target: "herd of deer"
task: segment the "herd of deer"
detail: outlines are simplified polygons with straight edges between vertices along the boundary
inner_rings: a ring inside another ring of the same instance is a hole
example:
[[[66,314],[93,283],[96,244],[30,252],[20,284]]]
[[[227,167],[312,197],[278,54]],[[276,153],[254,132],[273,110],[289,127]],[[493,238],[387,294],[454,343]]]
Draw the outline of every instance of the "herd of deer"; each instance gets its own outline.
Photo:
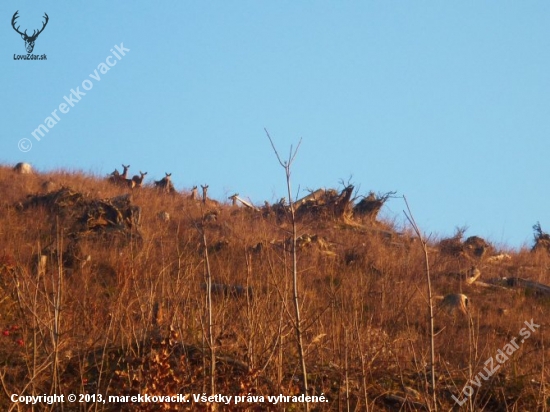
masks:
[[[126,165],[122,164],[123,170],[122,174],[116,169],[112,172],[108,178],[109,182],[116,185],[131,188],[129,189],[140,188],[143,186],[143,182],[144,178],[148,173],[139,171],[140,175],[135,175],[131,178],[128,178],[128,171],[131,165]],[[168,192],[176,191],[171,181],[171,173],[165,173],[165,177],[159,181],[155,181],[155,187],[162,189]]]
[[[122,164],[123,170],[122,174],[116,168],[108,177],[108,181],[115,185],[132,189],[138,189],[143,187],[143,181],[148,172],[139,172],[139,175],[135,175],[131,178],[128,177],[128,173],[130,166]],[[176,191],[171,179],[171,173],[165,173],[165,177],[158,181],[154,181],[154,186],[160,190],[170,193],[175,193]],[[29,174],[33,173],[32,167],[29,163],[19,162],[13,168],[14,172],[21,174]],[[190,198],[194,200],[198,200],[198,187],[194,185],[191,191]],[[208,185],[201,185],[203,195],[202,200],[206,202],[207,198]]]
[[[108,180],[112,184],[133,189],[139,188],[143,187],[143,182],[144,178],[148,173],[139,171],[140,175],[135,175],[131,178],[128,177],[128,171],[131,166],[122,164],[123,172],[121,173],[116,169],[109,175]],[[158,189],[170,193],[175,193],[176,191],[171,179],[171,173],[165,173],[165,177],[158,181],[154,181],[154,186]],[[202,191],[202,201],[204,202],[208,201],[215,202],[210,199],[208,199],[207,194],[209,186],[207,185],[201,185]],[[193,200],[198,200],[198,190],[197,186],[193,186],[189,197]]]

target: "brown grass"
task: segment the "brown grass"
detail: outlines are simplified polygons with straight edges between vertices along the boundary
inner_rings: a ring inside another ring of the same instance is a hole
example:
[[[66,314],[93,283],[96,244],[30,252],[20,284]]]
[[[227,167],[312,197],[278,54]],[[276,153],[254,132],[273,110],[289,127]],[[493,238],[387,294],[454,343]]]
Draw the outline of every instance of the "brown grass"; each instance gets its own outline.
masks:
[[[139,394],[204,394],[210,385],[207,333],[204,249],[200,229],[206,232],[213,283],[252,287],[254,296],[213,295],[213,330],[217,347],[216,388],[220,394],[265,396],[265,402],[218,406],[222,410],[284,410],[267,402],[267,395],[299,395],[302,381],[293,325],[290,241],[291,226],[286,219],[226,205],[189,200],[189,193],[163,194],[148,186],[133,192],[132,203],[142,208],[140,238],[111,233],[78,238],[79,257],[91,256],[68,267],[60,253],[50,258],[43,273],[38,270],[38,256],[47,247],[64,253],[71,242],[72,216],[39,206],[22,209],[27,196],[67,186],[91,199],[110,198],[130,191],[110,184],[105,179],[74,172],[58,171],[46,174],[17,175],[8,167],[0,167],[0,329],[0,365],[0,410],[30,410],[9,400],[12,393],[29,395],[83,393],[110,395]],[[345,221],[304,217],[298,221],[298,235],[308,234],[310,241],[299,242],[298,264],[305,351],[311,395],[325,394],[329,402],[312,404],[312,410],[416,410],[419,404],[429,404],[429,329],[422,248],[410,233],[398,233],[393,222]],[[462,409],[496,411],[545,410],[549,407],[546,329],[548,325],[549,299],[522,290],[486,288],[468,284],[448,274],[466,272],[474,263],[483,272],[480,279],[519,276],[550,285],[550,257],[546,251],[508,251],[512,260],[488,264],[486,258],[442,251],[435,240],[429,244],[434,294],[464,293],[472,303],[468,315],[438,311],[435,318],[437,396],[440,410],[452,409],[467,380],[483,370],[484,362],[518,334],[527,319],[542,325],[492,377],[482,383]],[[65,410],[210,410],[212,405],[191,403],[170,405],[88,403],[65,405]],[[387,395],[397,395],[415,402],[399,405]],[[216,220],[202,219],[209,211],[217,211]],[[286,403],[287,410],[301,410],[303,405]],[[157,218],[160,211],[169,212],[169,222]],[[44,403],[35,410],[54,410]]]

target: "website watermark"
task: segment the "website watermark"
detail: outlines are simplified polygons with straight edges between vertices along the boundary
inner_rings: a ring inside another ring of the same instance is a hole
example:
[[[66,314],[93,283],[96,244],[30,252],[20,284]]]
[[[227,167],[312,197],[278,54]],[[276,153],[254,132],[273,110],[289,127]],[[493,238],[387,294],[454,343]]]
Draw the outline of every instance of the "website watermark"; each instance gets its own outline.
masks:
[[[21,55],[19,54],[14,54],[13,57],[14,60],[47,60],[47,55],[45,54],[40,55],[32,54]]]
[[[505,363],[514,352],[518,350],[521,344],[530,337],[532,332],[536,332],[540,325],[534,323],[533,319],[523,322],[526,326],[519,331],[520,338],[519,345],[517,341],[518,337],[512,339],[500,349],[498,349],[496,355],[491,357],[484,362],[484,369],[477,374],[474,378],[470,379],[467,385],[466,384],[462,390],[463,398],[462,401],[453,395],[450,396],[461,406],[474,394],[474,386],[480,388],[483,382],[486,381],[496,373],[500,369],[501,365]]]
[[[63,118],[59,115],[66,115],[94,86],[94,82],[100,82],[103,74],[104,75],[122,59],[130,49],[124,47],[123,42],[116,46],[110,50],[112,54],[107,57],[104,62],[101,62],[93,72],[77,87],[71,89],[68,95],[63,96],[63,102],[45,118],[44,122],[31,132],[31,136],[38,142]],[[18,143],[19,150],[23,152],[29,152],[32,148],[32,140],[28,138],[21,138]]]
[[[41,29],[34,29],[32,34],[30,36],[27,32],[26,28],[23,32],[17,22],[18,17],[19,19],[18,11],[16,11],[13,16],[11,22],[12,27],[21,37],[24,41],[27,54],[27,58],[22,58],[24,60],[46,60],[46,58],[38,59],[40,58],[32,58],[32,56],[38,56],[32,54],[34,49],[36,40],[46,27],[49,21],[49,17],[47,13],[44,13],[42,25]],[[14,53],[14,60],[20,60],[21,58],[17,58]],[[16,55],[21,56],[23,55]]]

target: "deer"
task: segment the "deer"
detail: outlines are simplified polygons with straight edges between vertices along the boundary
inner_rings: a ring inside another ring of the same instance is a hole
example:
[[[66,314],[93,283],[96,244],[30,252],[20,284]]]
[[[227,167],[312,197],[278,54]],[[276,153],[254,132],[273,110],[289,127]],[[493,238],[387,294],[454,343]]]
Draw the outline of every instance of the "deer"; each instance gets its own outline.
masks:
[[[171,181],[171,177],[172,173],[166,173],[165,171],[165,177],[159,181],[154,182],[156,187],[170,193],[175,192],[175,189]]]
[[[127,165],[122,164],[123,169],[123,173],[124,174],[120,175],[120,179],[119,184],[124,186],[128,186],[131,190],[135,187],[135,183],[133,179],[134,178],[130,179],[128,177],[128,170],[130,167],[130,165],[125,166]]]
[[[34,30],[32,35],[30,37],[27,33],[26,29],[25,32],[20,32],[19,27],[21,26],[15,27],[16,21],[18,17],[18,11],[16,11],[12,18],[12,26],[15,31],[20,34],[22,38],[25,42],[25,46],[28,53],[32,53],[34,48],[35,42],[40,33],[44,30],[49,20],[47,13],[44,13],[43,17],[45,20],[41,29],[37,30],[39,31]]]
[[[189,196],[190,199],[193,200],[197,200],[198,196],[198,192],[197,187],[198,186],[194,185]]]
[[[203,200],[202,198],[203,203],[206,203],[207,199],[207,193],[209,186],[210,185],[201,185],[203,196]]]
[[[109,175],[108,180],[109,182],[113,184],[117,184],[119,182],[120,178],[120,172],[115,167],[115,170]]]
[[[145,175],[147,175],[147,172],[144,173],[140,171],[141,172],[139,172],[141,176],[135,175],[132,177],[133,187],[141,188],[144,178]]]
[[[122,164],[123,170],[123,172],[121,176],[120,174],[120,178],[124,180],[127,180],[128,172],[130,165],[124,166],[126,165]]]
[[[118,170],[119,169],[115,169],[113,173],[111,173],[108,179],[109,182],[116,185],[124,186],[128,186],[132,189],[134,187],[134,183],[132,179],[127,178],[130,165],[126,165],[122,164],[123,169],[123,173],[121,175]]]

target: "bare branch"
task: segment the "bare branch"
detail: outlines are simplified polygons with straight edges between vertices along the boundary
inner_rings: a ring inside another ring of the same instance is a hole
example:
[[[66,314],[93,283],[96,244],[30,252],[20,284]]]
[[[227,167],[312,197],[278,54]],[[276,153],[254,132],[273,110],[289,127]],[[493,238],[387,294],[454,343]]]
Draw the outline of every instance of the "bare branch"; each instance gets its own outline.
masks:
[[[265,127],[264,129],[268,138],[270,142],[274,152],[281,166],[285,168],[286,170],[286,164],[282,161],[280,156],[269,133]]]

